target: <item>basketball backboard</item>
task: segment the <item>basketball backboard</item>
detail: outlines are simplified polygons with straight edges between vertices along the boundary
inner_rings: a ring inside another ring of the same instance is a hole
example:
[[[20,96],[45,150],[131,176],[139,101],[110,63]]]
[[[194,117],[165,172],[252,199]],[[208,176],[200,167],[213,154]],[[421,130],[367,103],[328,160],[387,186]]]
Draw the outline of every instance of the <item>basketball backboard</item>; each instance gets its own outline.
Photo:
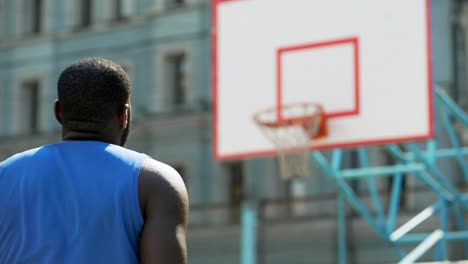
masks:
[[[254,113],[262,109],[303,102],[322,103],[328,120],[328,136],[315,141],[313,148],[321,149],[379,144],[428,139],[433,136],[432,71],[429,0],[264,0],[214,0],[213,5],[213,95],[215,103],[214,125],[215,155],[216,159],[231,159],[264,156],[276,153],[274,146],[262,133],[253,120]]]

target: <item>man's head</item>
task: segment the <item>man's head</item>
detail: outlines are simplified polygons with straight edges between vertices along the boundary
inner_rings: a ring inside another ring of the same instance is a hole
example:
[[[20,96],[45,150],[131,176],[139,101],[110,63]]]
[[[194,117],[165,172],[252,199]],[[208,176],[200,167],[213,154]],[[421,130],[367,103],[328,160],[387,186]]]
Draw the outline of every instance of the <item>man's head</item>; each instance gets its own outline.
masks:
[[[57,120],[62,124],[64,137],[66,139],[86,139],[88,137],[122,145],[125,143],[129,131],[130,115],[130,100],[131,86],[128,76],[122,67],[108,60],[97,58],[87,58],[76,62],[67,67],[61,74],[58,81],[58,100],[55,106],[55,112]]]

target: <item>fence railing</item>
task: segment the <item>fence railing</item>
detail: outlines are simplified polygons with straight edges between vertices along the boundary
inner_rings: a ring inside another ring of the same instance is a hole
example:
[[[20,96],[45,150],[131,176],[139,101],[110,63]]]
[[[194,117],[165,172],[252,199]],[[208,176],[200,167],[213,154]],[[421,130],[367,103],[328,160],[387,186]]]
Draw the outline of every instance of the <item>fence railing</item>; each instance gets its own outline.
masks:
[[[269,199],[262,199],[259,203],[259,220],[265,224],[278,222],[297,221],[305,220],[309,221],[334,218],[336,217],[336,193],[325,194],[312,196]],[[190,226],[194,228],[201,227],[217,226],[236,225],[240,225],[240,216],[241,204],[237,203],[215,203],[211,204],[190,205]],[[414,187],[406,190],[402,195],[401,199],[401,212],[415,212],[428,206],[430,202],[436,201],[436,196],[432,191],[424,187]],[[360,191],[357,195],[372,209],[372,204],[369,192],[365,191]],[[390,193],[388,190],[381,190],[380,193],[382,201],[388,201]],[[349,217],[357,216],[350,207],[347,213]],[[468,189],[466,185],[460,184],[460,189]],[[372,210],[371,213],[376,213]]]

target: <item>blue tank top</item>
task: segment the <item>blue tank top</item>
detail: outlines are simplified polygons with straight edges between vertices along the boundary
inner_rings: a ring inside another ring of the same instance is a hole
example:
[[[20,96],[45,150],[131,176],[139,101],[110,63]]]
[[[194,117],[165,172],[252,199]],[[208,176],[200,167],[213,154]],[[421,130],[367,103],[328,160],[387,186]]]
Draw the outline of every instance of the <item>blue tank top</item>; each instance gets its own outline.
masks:
[[[0,263],[14,264],[19,263],[139,263],[139,239],[143,224],[138,195],[138,177],[142,161],[148,156],[117,146],[101,142],[87,141],[66,141],[45,146],[18,154],[5,161],[0,167]]]

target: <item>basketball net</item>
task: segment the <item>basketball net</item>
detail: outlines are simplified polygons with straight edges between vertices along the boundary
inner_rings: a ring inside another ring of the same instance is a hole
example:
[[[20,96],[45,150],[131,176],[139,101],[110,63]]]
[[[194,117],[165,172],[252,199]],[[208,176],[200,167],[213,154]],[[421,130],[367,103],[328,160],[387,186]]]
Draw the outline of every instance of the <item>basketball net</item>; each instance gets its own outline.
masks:
[[[281,113],[278,113],[278,109],[272,108],[258,112],[253,116],[256,123],[261,129],[264,134],[274,145],[278,153],[281,176],[284,180],[288,180],[296,178],[301,178],[310,175],[310,157],[309,152],[311,148],[313,139],[325,136],[327,132],[326,129],[326,121],[323,113],[323,109],[320,105],[312,103],[286,105],[281,108]]]

